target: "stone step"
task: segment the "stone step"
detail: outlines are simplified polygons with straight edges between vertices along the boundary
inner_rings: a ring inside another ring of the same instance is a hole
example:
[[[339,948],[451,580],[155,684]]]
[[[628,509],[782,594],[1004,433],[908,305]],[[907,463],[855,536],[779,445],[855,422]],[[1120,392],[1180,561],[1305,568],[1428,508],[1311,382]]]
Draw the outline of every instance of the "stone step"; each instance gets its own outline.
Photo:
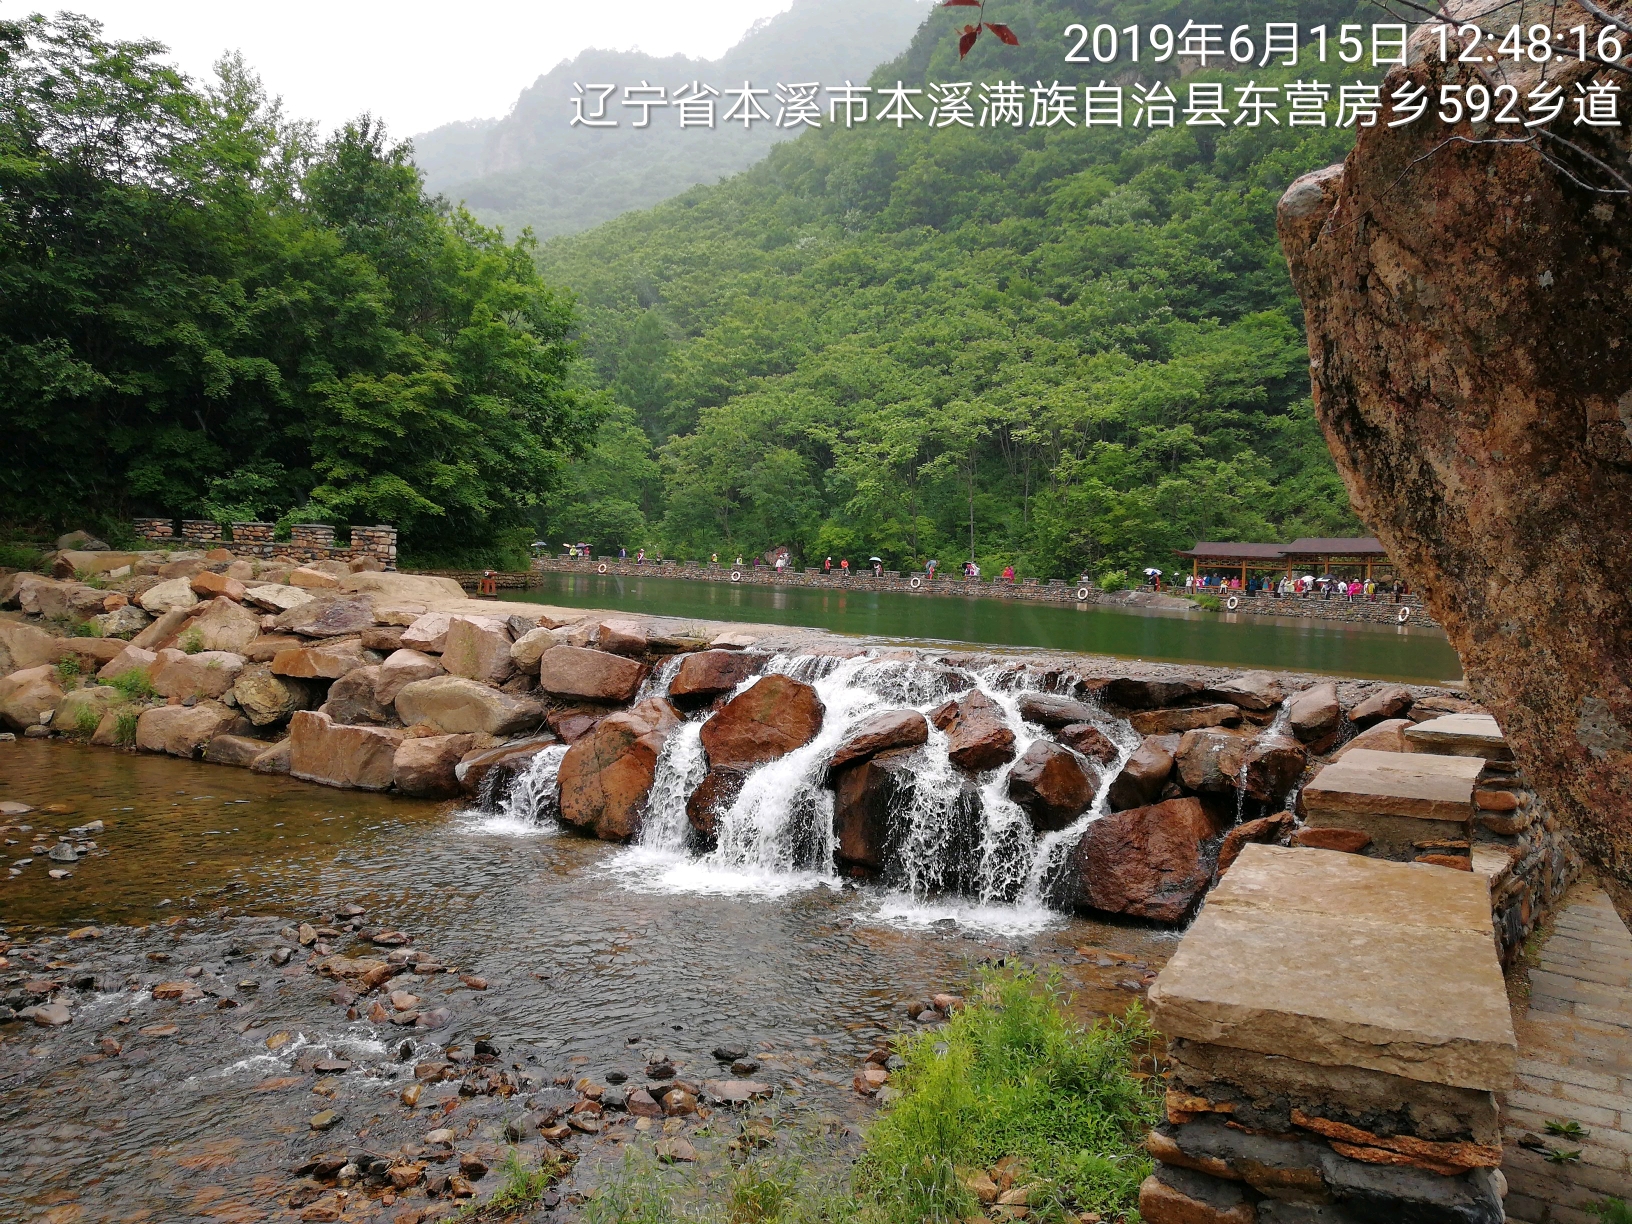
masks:
[[[1333,1067],[1363,1067],[1422,1082],[1486,1090],[1505,1090],[1512,1082],[1517,1046],[1496,947],[1485,880],[1468,873],[1322,850],[1255,845],[1247,847],[1220,884],[1149,992],[1155,1024],[1165,1035]]]
[[[1443,716],[1406,727],[1404,733],[1410,751],[1416,753],[1466,757],[1505,762],[1514,758],[1494,718],[1488,714],[1458,713]]]
[[[1305,820],[1310,826],[1358,830],[1372,839],[1364,851],[1371,856],[1410,861],[1423,852],[1417,843],[1468,841],[1471,831],[1474,786],[1483,766],[1483,760],[1464,756],[1385,752],[1358,748],[1322,768],[1302,792]]]

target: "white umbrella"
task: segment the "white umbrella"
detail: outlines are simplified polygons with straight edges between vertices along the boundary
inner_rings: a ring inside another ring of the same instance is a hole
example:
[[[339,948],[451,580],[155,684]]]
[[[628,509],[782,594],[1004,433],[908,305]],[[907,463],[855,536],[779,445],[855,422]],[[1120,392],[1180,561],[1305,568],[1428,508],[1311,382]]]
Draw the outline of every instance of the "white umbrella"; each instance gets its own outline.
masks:
[[[874,556],[869,558],[870,562],[878,563],[882,563],[883,559],[880,557]]]
[[[1159,569],[1153,568],[1147,568],[1143,571],[1146,576],[1156,575],[1157,576],[1161,576],[1164,572]]]

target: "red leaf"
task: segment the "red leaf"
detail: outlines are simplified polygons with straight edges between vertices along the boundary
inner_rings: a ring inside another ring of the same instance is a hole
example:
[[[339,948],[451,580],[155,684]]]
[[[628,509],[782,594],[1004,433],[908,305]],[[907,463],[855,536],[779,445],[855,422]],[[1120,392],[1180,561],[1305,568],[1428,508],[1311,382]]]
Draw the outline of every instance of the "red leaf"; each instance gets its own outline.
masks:
[[[960,60],[964,58],[977,40],[980,32],[978,27],[971,27],[960,37],[959,48]]]
[[[1020,46],[1019,40],[1011,28],[1004,24],[985,23],[987,28],[1004,43],[1011,46]]]

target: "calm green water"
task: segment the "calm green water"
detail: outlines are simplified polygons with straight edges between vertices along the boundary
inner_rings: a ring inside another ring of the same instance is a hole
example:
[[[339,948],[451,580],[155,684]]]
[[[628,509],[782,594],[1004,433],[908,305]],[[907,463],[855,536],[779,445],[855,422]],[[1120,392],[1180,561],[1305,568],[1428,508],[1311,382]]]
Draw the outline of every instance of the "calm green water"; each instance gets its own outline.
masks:
[[[1461,677],[1460,662],[1442,632],[1433,628],[1353,626],[1294,618],[1235,617],[1198,611],[1182,613],[889,592],[753,586],[694,580],[586,575],[539,574],[542,586],[521,594],[506,592],[504,597],[574,607],[618,609],[670,616],[814,627],[853,635],[1054,649],[1140,659],[1311,672],[1418,683],[1441,683]]]

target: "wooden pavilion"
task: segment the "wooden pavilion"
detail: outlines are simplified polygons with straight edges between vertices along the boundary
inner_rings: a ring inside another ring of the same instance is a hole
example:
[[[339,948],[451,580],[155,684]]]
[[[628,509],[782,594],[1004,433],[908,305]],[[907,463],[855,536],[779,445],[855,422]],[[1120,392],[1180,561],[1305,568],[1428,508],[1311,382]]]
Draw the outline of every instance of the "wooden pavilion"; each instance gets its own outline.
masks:
[[[1175,555],[1191,559],[1193,575],[1199,576],[1200,570],[1238,570],[1244,586],[1250,571],[1282,572],[1290,578],[1295,571],[1329,573],[1333,566],[1352,566],[1363,569],[1365,579],[1371,579],[1376,569],[1394,569],[1378,539],[1369,538],[1301,538],[1288,544],[1225,542],[1198,542],[1190,550],[1175,550]]]

